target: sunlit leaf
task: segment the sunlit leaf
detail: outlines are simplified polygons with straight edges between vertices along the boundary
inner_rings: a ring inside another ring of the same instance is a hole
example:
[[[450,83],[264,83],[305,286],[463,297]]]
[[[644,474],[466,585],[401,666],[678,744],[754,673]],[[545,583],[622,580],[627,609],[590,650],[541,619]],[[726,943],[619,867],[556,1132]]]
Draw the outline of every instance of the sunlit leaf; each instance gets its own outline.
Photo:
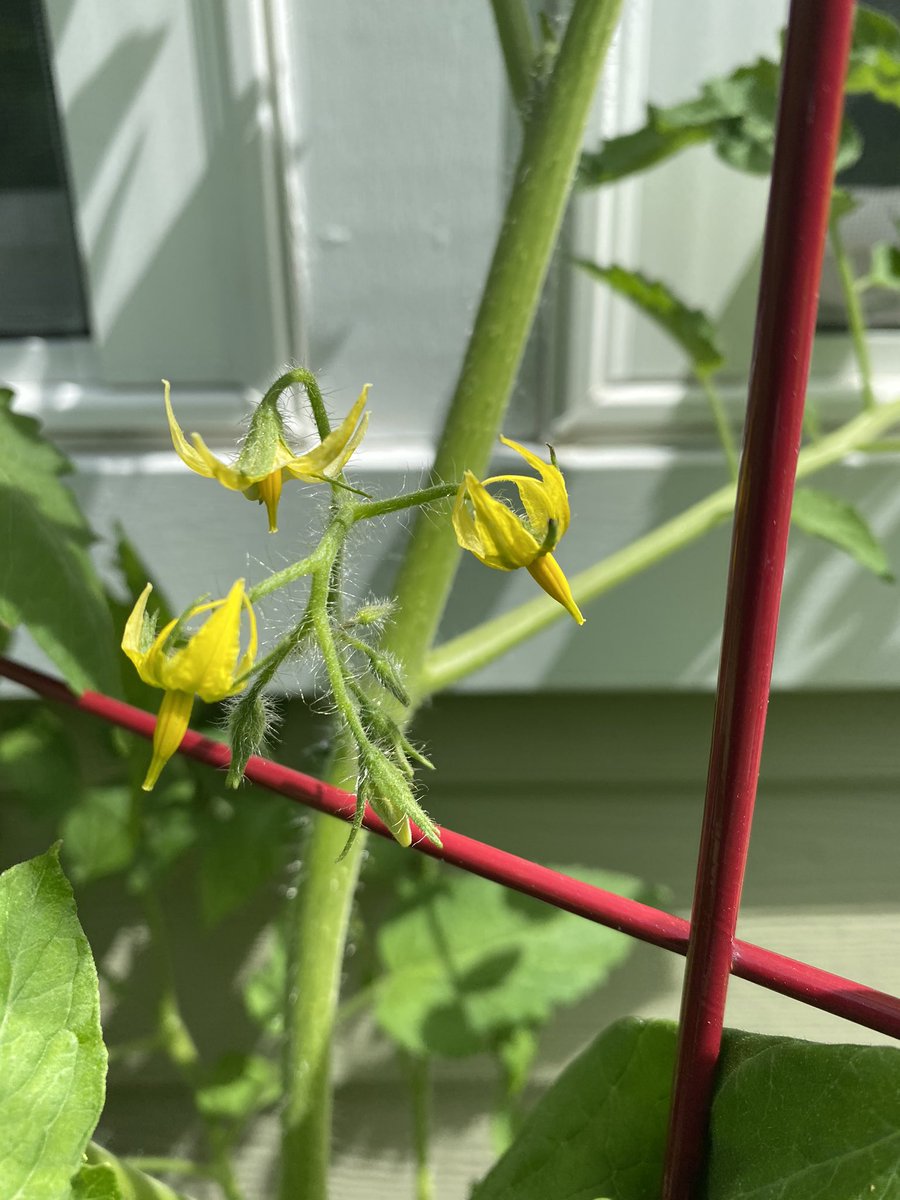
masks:
[[[799,488],[795,492],[792,513],[792,522],[804,532],[824,540],[848,554],[861,565],[887,582],[893,582],[895,578],[885,551],[864,518],[851,504],[829,493],[807,488]]]
[[[0,875],[0,1146],[0,1196],[37,1200],[64,1200],[103,1106],[107,1057],[100,1030],[98,981],[90,949],[78,921],[71,889],[59,866],[57,847],[45,855],[13,867]]]
[[[632,303],[666,332],[683,350],[699,374],[711,374],[721,366],[724,360],[715,329],[705,312],[687,307],[664,282],[649,279],[640,272],[628,270],[618,265],[604,267],[585,260],[579,260],[575,263],[593,278],[608,285]]]
[[[630,951],[628,940],[621,935],[473,876],[449,875],[410,887],[403,910],[383,922],[378,932],[378,951],[383,971],[376,984],[375,1016],[384,1031],[399,1045],[416,1054],[463,1056],[483,1051],[520,1024],[541,1025],[558,1006],[576,1001],[601,984]],[[627,896],[647,898],[645,886],[631,877],[568,868],[568,874]]]

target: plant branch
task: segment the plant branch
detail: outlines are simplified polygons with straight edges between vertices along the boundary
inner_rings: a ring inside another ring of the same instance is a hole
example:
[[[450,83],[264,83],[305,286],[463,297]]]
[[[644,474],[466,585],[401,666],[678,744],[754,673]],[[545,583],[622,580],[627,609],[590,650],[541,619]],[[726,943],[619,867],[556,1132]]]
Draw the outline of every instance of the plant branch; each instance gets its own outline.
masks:
[[[534,81],[534,68],[537,56],[537,47],[531,15],[524,0],[491,0],[495,24],[504,60],[508,82],[515,106],[522,117],[526,115]]]
[[[877,404],[872,384],[872,371],[866,329],[859,295],[840,227],[840,219],[832,215],[829,224],[829,239],[837,267],[847,313],[849,330],[861,380],[864,409],[872,410]]]
[[[730,479],[737,482],[739,459],[734,436],[721,395],[715,387],[708,373],[704,371],[695,371],[695,375],[707,399],[716,427],[718,436],[727,461]]]

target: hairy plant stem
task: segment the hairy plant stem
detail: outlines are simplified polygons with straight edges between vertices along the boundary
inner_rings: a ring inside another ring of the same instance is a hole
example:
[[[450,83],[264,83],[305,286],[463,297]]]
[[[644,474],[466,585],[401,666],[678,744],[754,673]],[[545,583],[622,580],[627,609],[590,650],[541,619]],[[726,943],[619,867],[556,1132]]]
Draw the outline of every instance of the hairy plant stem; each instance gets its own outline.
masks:
[[[89,1142],[85,1150],[86,1165],[107,1167],[113,1174],[121,1200],[186,1200],[180,1194],[162,1182],[147,1175],[130,1160],[120,1159],[94,1142]],[[182,1160],[172,1159],[156,1160],[160,1165],[156,1169],[187,1174],[192,1173],[199,1177],[208,1174],[201,1169],[191,1172],[181,1169]],[[188,1168],[194,1164],[183,1164]]]
[[[576,602],[582,606],[703,536],[731,515],[735,501],[736,486],[730,483],[600,562],[573,576],[570,582]],[[540,596],[441,645],[428,656],[419,681],[419,695],[436,692],[483,667],[561,618],[566,619],[565,610],[549,599]],[[900,400],[865,412],[837,430],[801,451],[798,462],[797,478],[803,478],[837,462],[852,452],[863,448],[900,420]]]
[[[861,381],[864,409],[873,410],[877,403],[872,384],[872,372],[867,335],[859,294],[840,228],[840,219],[833,216],[829,223],[829,239],[837,267],[847,314],[849,330]]]
[[[432,473],[433,487],[459,479],[465,467],[483,473],[506,409],[574,177],[583,132],[602,63],[618,18],[622,0],[576,0],[556,63],[540,103],[528,120],[518,168],[486,285]],[[331,1120],[331,1047],[347,924],[365,839],[362,833],[339,863],[347,832],[337,820],[317,816],[307,848],[304,872],[290,915],[294,948],[289,953],[288,1039],[285,1060],[286,1100],[283,1119],[281,1200],[327,1200]],[[385,637],[385,645],[406,669],[415,696],[417,676],[443,610],[460,553],[449,523],[419,514],[397,582],[398,616]],[[353,786],[356,764],[346,748],[339,753],[328,779],[339,786]]]

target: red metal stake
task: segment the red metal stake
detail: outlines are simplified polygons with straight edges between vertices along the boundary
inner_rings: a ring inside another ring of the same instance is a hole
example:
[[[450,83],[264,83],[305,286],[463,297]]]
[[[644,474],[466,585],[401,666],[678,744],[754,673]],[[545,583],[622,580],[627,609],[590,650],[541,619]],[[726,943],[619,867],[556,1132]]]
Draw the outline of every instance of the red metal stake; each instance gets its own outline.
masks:
[[[748,402],[747,429],[737,497],[714,725],[684,989],[662,1200],[691,1200],[703,1169],[706,1131],[722,1034],[726,994],[735,951],[734,938],[758,780],[809,361],[816,320],[819,283],[852,22],[853,0],[793,0],[790,12]]]

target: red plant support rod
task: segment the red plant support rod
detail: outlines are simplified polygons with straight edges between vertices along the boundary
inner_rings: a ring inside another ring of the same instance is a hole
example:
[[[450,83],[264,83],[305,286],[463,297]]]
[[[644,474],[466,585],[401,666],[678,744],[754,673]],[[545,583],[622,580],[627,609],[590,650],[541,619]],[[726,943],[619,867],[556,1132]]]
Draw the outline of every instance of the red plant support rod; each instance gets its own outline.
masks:
[[[721,1042],[727,989],[735,953],[734,939],[758,781],[810,354],[815,329],[819,283],[852,22],[853,0],[791,0],[749,389],[745,445],[738,485],[713,733],[680,1023],[673,1098],[662,1195],[664,1200],[690,1200],[703,1168],[706,1130]]]
[[[682,955],[687,954],[689,923],[681,918],[577,880],[461,834],[442,828],[443,850],[416,834],[413,849],[582,917]],[[742,978],[877,1031],[900,1038],[900,999],[749,943],[737,942],[734,973]],[[140,709],[90,690],[77,697],[64,683],[0,656],[0,673],[45,697],[86,712],[151,740],[156,718]],[[254,784],[348,822],[353,814],[356,799],[348,793],[256,755],[247,764],[246,775]],[[188,730],[179,751],[208,766],[226,768],[231,757],[227,747]],[[373,832],[391,841],[391,833],[369,808],[363,824]]]

